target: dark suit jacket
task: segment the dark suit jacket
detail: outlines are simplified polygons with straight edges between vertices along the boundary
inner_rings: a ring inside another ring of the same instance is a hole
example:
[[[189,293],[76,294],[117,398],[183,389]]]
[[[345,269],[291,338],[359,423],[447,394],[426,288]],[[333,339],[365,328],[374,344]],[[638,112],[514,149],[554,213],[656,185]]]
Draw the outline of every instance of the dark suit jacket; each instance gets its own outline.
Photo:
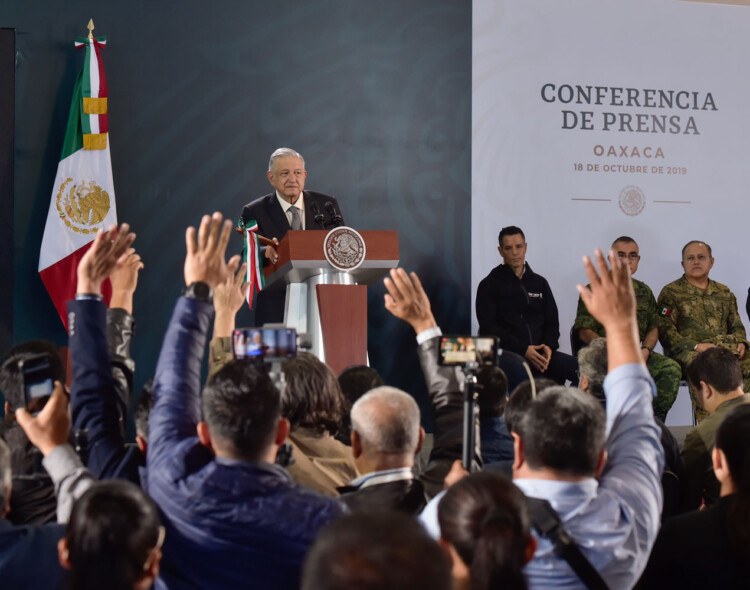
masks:
[[[242,216],[245,223],[253,219],[258,223],[260,234],[270,239],[276,237],[280,242],[290,228],[287,218],[278,200],[275,191],[251,202],[243,207]],[[341,213],[337,201],[334,197],[311,191],[303,191],[305,218],[305,229],[310,230],[330,229],[338,225],[344,225],[343,221],[338,224],[334,223],[332,216],[325,209],[325,204],[331,201],[335,210]],[[320,212],[324,217],[322,224],[316,223],[313,208],[316,204]]]
[[[274,191],[244,206],[241,216],[245,224],[254,219],[258,224],[258,230],[259,234],[270,239],[275,238],[281,241],[290,228],[288,220],[282,208]],[[335,211],[340,212],[337,200],[331,196],[311,191],[303,191],[306,230],[327,230],[340,225],[344,225],[343,218],[340,223],[335,223],[332,215],[325,209],[326,203],[332,203]],[[278,323],[283,322],[285,298],[285,293],[283,289],[271,291],[261,291],[256,300],[255,322],[259,327],[265,323]],[[315,215],[313,209],[316,205],[324,220],[320,225],[315,220]]]
[[[719,588],[726,590],[737,588],[747,588],[750,572],[745,556],[736,552],[728,537],[728,519],[733,496],[719,498],[718,503],[707,509],[688,513],[666,521],[660,531],[639,587],[645,590],[669,588],[689,589],[693,588],[703,590],[710,588]]]
[[[124,403],[118,388],[122,387],[113,376],[112,364],[117,360],[110,356],[107,334],[108,324],[108,311],[123,316],[108,327],[115,329],[118,325],[122,333],[127,325],[132,333],[133,318],[123,310],[107,310],[104,301],[72,300],[67,303],[70,330],[69,341],[70,354],[73,361],[73,377],[71,389],[71,410],[74,430],[87,430],[87,466],[98,479],[126,479],[137,485],[141,485],[141,467],[145,466],[145,458],[136,446],[127,446],[120,425],[120,404]]]

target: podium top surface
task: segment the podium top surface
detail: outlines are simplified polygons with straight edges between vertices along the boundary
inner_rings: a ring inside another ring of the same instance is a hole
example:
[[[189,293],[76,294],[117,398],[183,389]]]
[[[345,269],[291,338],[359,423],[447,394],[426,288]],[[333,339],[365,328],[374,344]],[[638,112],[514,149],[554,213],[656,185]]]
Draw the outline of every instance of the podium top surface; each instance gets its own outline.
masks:
[[[329,232],[324,230],[288,231],[278,246],[278,262],[274,265],[269,265],[264,268],[266,288],[279,288],[289,283],[303,282],[309,278],[320,274],[334,272],[345,272],[352,275],[357,284],[370,284],[385,276],[389,269],[397,267],[399,263],[398,235],[396,231],[359,231],[365,243],[365,259],[359,267],[351,271],[341,271],[333,267],[326,258],[323,245],[326,236]]]

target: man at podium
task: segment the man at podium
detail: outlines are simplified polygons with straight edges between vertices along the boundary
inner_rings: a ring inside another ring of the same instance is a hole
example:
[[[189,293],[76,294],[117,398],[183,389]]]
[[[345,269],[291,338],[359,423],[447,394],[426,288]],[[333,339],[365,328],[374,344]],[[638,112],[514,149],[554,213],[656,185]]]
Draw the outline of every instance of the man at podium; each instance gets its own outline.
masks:
[[[334,197],[320,193],[304,190],[307,173],[303,157],[295,150],[282,147],[274,151],[270,156],[267,177],[274,191],[247,204],[242,210],[242,220],[246,224],[255,219],[258,225],[258,233],[266,238],[280,240],[285,236],[288,230],[327,230],[344,224],[337,201]],[[284,290],[260,291],[257,298],[256,325],[283,322],[285,295]],[[277,253],[273,246],[265,246],[264,251],[264,264],[277,262]]]

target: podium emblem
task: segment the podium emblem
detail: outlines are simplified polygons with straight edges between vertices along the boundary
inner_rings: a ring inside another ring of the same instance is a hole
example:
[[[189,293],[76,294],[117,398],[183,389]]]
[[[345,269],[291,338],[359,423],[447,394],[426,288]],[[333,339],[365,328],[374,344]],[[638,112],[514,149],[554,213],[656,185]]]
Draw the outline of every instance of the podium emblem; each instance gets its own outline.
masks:
[[[345,271],[350,271],[359,267],[365,259],[366,252],[366,248],[364,240],[360,234],[355,230],[349,227],[343,226],[332,229],[326,236],[323,243],[325,256],[330,265],[338,270]]]

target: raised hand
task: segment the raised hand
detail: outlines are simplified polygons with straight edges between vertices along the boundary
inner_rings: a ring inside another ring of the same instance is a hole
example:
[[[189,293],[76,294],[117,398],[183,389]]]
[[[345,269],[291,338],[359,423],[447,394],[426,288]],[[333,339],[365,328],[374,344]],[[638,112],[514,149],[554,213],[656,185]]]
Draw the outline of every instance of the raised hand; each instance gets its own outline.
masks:
[[[140,256],[132,247],[126,252],[126,257],[122,263],[117,265],[110,276],[110,280],[112,287],[112,297],[110,303],[110,307],[115,308],[121,308],[132,314],[132,303],[134,293],[137,287],[139,271],[145,267]]]
[[[643,363],[643,358],[640,352],[636,314],[636,301],[628,265],[620,260],[614,252],[610,250],[609,257],[612,270],[609,269],[601,251],[598,248],[595,252],[598,273],[589,257],[585,255],[583,262],[590,284],[590,288],[579,284],[577,288],[587,309],[605,328],[607,335],[609,367],[610,372],[619,365],[629,363]]]
[[[225,280],[214,288],[213,304],[216,313],[214,323],[214,338],[229,337],[234,327],[236,315],[246,298],[250,283],[243,283],[246,274],[247,264],[243,263],[235,274],[229,274]]]
[[[237,254],[227,263],[225,259],[226,249],[232,229],[232,222],[228,219],[222,224],[223,215],[216,211],[212,216],[205,215],[202,219],[196,236],[196,231],[194,227],[188,227],[186,231],[186,248],[187,252],[184,267],[184,276],[186,285],[196,282],[206,282],[213,290],[230,275],[234,273],[239,265],[240,258]]]
[[[119,228],[113,224],[107,231],[99,230],[92,244],[79,263],[77,271],[77,293],[101,294],[101,285],[105,279],[109,277],[118,265],[124,264],[136,235],[131,232],[128,223],[122,223]]]
[[[408,275],[401,267],[390,271],[390,278],[386,277],[383,281],[388,292],[384,296],[386,309],[396,317],[409,323],[414,329],[417,334],[427,329],[438,326],[431,310],[431,306],[428,298],[417,275],[413,272]]]

